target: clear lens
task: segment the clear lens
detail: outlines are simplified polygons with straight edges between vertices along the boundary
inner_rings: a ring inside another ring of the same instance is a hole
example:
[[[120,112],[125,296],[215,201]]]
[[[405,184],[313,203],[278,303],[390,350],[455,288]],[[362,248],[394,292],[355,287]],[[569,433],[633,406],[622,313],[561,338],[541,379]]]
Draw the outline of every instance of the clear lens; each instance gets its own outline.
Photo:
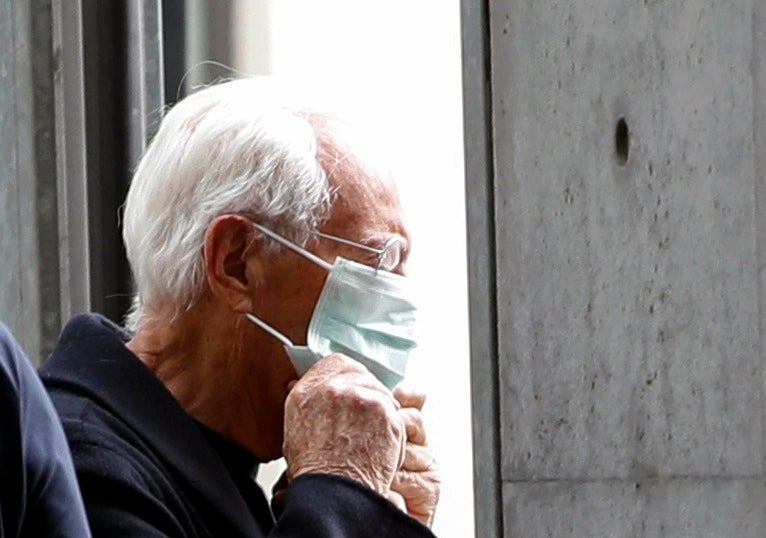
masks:
[[[397,236],[394,236],[389,239],[384,246],[379,256],[378,269],[391,272],[397,268],[400,264],[402,247],[401,242]]]

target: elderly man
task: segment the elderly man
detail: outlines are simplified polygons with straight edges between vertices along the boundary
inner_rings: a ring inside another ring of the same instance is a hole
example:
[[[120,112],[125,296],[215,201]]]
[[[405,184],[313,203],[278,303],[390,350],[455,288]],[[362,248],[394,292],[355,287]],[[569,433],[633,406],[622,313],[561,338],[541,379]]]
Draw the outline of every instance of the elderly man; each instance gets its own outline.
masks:
[[[138,293],[125,331],[96,315],[77,316],[64,330],[55,352],[40,371],[65,426],[94,536],[428,536],[440,484],[419,415],[424,396],[395,386],[411,346],[413,313],[403,269],[409,247],[396,191],[385,171],[370,159],[345,126],[327,114],[274,105],[261,90],[262,82],[246,79],[209,87],[179,102],[166,117],[137,169],[124,207],[123,234]],[[285,455],[288,487],[280,493],[281,505],[275,520],[253,477],[258,464]]]

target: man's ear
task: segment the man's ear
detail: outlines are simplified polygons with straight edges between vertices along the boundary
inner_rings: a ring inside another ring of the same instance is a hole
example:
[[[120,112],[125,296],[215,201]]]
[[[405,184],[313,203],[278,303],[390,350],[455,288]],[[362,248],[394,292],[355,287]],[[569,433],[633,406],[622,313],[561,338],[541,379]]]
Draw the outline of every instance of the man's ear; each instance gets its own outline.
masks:
[[[213,220],[207,228],[204,243],[204,262],[207,282],[213,295],[224,301],[236,312],[252,312],[255,286],[261,273],[261,269],[256,255],[261,245],[260,241],[256,238],[252,224],[248,219],[235,215],[223,215]]]

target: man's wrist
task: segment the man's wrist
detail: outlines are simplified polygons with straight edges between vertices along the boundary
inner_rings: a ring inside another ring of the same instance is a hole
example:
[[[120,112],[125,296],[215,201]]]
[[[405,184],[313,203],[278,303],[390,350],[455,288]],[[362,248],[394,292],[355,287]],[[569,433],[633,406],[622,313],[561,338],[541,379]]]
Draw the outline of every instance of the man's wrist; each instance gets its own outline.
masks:
[[[390,481],[386,481],[384,477],[376,477],[374,472],[363,472],[359,467],[349,464],[336,465],[334,464],[323,463],[321,464],[308,464],[302,465],[295,470],[288,468],[290,479],[294,480],[301,476],[308,475],[324,475],[341,477],[352,480],[375,492],[384,497],[387,496],[390,490]]]

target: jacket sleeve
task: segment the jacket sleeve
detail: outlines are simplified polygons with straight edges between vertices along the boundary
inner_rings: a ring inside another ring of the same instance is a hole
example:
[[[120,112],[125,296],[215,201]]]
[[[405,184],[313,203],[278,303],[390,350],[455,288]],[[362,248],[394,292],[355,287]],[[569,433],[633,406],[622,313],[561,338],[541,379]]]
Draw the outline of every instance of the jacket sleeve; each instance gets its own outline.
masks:
[[[86,538],[90,536],[68,448],[60,422],[45,390],[23,351],[5,326],[0,322],[0,536],[18,536],[75,537]]]
[[[290,484],[284,508],[270,536],[281,538],[313,536],[320,537],[359,538],[373,536],[396,538],[430,538],[434,536],[428,528],[403,512],[383,497],[353,480],[338,476],[318,474],[309,474],[298,477]]]

